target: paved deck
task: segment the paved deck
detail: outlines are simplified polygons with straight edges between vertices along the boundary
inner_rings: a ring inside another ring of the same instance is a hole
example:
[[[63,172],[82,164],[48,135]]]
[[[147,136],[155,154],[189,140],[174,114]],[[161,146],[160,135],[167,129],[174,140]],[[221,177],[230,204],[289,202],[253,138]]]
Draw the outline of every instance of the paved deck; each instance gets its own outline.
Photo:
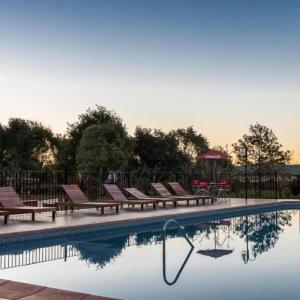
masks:
[[[73,292],[69,291],[50,288],[42,286],[34,285],[12,281],[4,280],[0,279],[0,300],[11,300],[15,299],[24,300],[116,300],[116,299],[98,296],[82,293]]]
[[[112,224],[124,223],[143,220],[150,220],[159,218],[198,214],[200,216],[227,212],[254,209],[264,206],[274,207],[286,204],[299,204],[300,209],[300,200],[257,200],[253,199],[246,201],[242,199],[232,199],[224,201],[219,201],[213,205],[209,204],[197,206],[193,205],[187,206],[181,205],[176,208],[169,206],[166,208],[160,208],[153,210],[149,206],[143,212],[138,209],[122,209],[118,215],[108,208],[102,216],[100,212],[94,209],[89,209],[71,212],[58,212],[57,220],[53,222],[50,215],[45,213],[38,215],[35,222],[30,221],[30,215],[25,216],[11,216],[7,225],[0,225],[0,237],[7,236],[28,234],[38,232],[69,228],[76,228],[101,224],[105,225]]]

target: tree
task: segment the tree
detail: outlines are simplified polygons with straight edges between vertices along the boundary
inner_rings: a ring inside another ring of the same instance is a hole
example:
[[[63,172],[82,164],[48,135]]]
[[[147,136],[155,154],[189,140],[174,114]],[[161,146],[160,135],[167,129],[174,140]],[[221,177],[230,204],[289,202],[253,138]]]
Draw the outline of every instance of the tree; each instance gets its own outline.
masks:
[[[128,136],[127,130],[120,117],[116,115],[113,111],[109,110],[101,106],[97,105],[94,109],[88,108],[86,112],[78,116],[78,120],[72,124],[68,124],[67,134],[63,140],[64,150],[62,155],[58,155],[58,166],[63,167],[68,170],[74,170],[76,167],[76,160],[77,148],[81,140],[84,130],[92,125],[96,125],[111,124],[119,132],[120,138],[126,139]]]
[[[0,167],[1,167],[4,161],[3,162],[4,158],[4,154],[5,148],[4,149],[5,141],[5,131],[2,125],[0,123]]]
[[[208,151],[209,147],[209,144],[207,138],[206,138],[202,135],[201,134],[196,132],[192,126],[191,126],[184,129],[179,129],[171,131],[170,134],[174,136],[178,143],[179,149],[188,156],[190,160],[194,163],[196,162],[197,157],[199,153],[203,152]]]
[[[135,133],[135,153],[139,160],[141,165],[156,171],[171,172],[178,172],[185,171],[192,166],[188,156],[181,150],[179,148],[179,142],[172,133],[165,133],[160,130],[153,130],[146,128],[137,127]]]
[[[49,163],[49,162],[53,156],[52,154],[56,143],[55,138],[51,130],[38,122],[16,118],[11,118],[6,126],[1,129],[1,138],[2,165],[14,169],[37,169]]]
[[[113,123],[108,122],[100,125],[92,125],[85,129],[77,149],[76,162],[79,170],[115,170],[126,166],[130,157],[132,154],[132,144],[130,140],[127,136],[125,137],[120,134],[119,128]]]
[[[239,219],[235,226],[235,230],[239,235],[239,237],[244,239],[246,243],[247,250],[243,252],[242,257],[246,263],[250,259],[248,258],[255,259],[259,255],[270,250],[270,249],[274,248],[279,239],[281,233],[283,233],[285,226],[291,226],[291,222],[292,216],[290,212],[286,211],[275,212],[244,217]],[[251,248],[249,250],[249,244],[251,244]]]
[[[245,157],[243,152],[246,147],[248,150],[248,158],[247,163],[256,166],[258,166],[260,170],[263,166],[267,169],[271,167],[283,165],[287,163],[291,160],[292,153],[289,151],[284,151],[276,136],[272,130],[267,127],[257,123],[257,124],[250,126],[249,133],[244,135],[237,143],[233,144],[233,150],[238,164],[245,164]]]

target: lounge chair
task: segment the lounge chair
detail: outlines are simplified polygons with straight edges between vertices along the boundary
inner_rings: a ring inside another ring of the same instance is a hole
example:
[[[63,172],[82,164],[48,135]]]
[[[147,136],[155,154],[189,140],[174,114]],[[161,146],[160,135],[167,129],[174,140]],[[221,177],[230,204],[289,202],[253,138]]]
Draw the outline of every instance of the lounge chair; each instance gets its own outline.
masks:
[[[65,208],[69,208],[74,211],[74,207],[79,208],[94,208],[98,209],[101,208],[101,214],[104,214],[104,210],[106,207],[115,208],[117,214],[119,211],[119,204],[115,203],[107,202],[90,202],[88,199],[79,187],[78,185],[62,185],[62,188],[66,195],[68,199],[68,201],[64,202],[57,202],[56,205],[58,206],[62,206]]]
[[[0,187],[0,202],[2,206],[0,209],[1,210],[7,211],[10,215],[17,214],[31,214],[32,216],[32,221],[36,220],[35,219],[35,214],[38,213],[47,212],[51,212],[52,214],[52,219],[55,220],[56,213],[57,209],[54,207],[43,207],[27,206],[23,203],[21,199],[12,187]]]
[[[190,203],[190,201],[196,201],[196,205],[199,205],[199,200],[203,198],[201,196],[193,195],[172,195],[169,191],[163,184],[159,183],[151,183],[152,186],[155,190],[161,197],[168,198],[172,198],[177,200],[186,201],[188,206]]]
[[[175,208],[176,206],[177,208],[177,201],[179,201],[175,199],[165,198],[150,197],[146,195],[139,190],[135,188],[126,188],[123,190],[125,190],[132,196],[136,199],[143,200],[156,200],[160,203],[163,203],[163,206],[165,209],[167,201],[168,202],[172,202]]]
[[[109,194],[112,198],[113,200],[120,204],[127,204],[128,206],[132,205],[133,207],[136,205],[140,205],[142,211],[144,210],[144,206],[148,204],[152,204],[154,210],[156,207],[158,201],[153,199],[150,200],[140,199],[135,200],[135,199],[130,200],[126,198],[126,197],[122,192],[117,185],[113,184],[105,184],[103,185],[105,189]]]
[[[199,197],[197,198],[202,199],[204,205],[206,199],[211,199],[211,200],[213,204],[214,197],[213,197],[209,195],[189,195],[183,188],[179,183],[175,182],[170,182],[168,183],[172,189],[176,194],[177,196],[184,197]]]
[[[0,216],[4,216],[4,224],[7,224],[8,223],[9,213],[8,211],[0,211]]]

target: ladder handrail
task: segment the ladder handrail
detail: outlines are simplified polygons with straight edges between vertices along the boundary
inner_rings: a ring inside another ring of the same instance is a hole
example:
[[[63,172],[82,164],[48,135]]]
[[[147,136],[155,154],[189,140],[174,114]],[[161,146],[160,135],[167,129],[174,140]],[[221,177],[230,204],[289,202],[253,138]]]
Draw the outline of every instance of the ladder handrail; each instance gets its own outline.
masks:
[[[163,278],[166,284],[171,286],[175,284],[179,278],[192,253],[194,249],[194,245],[192,243],[184,233],[183,231],[183,227],[180,226],[176,220],[170,219],[164,224],[163,229],[164,233],[163,242]],[[179,270],[177,274],[172,282],[168,281],[166,273],[166,232],[168,228],[169,225],[171,224],[174,223],[177,227],[178,230],[183,237],[184,237],[191,247],[190,251],[189,252]]]
[[[173,223],[175,224],[177,228],[180,233],[186,240],[193,249],[194,247],[194,245],[193,244],[183,231],[183,227],[179,225],[177,221],[173,219],[168,220],[164,225],[163,228],[164,233],[164,237],[166,237],[166,232],[168,228],[169,225]]]

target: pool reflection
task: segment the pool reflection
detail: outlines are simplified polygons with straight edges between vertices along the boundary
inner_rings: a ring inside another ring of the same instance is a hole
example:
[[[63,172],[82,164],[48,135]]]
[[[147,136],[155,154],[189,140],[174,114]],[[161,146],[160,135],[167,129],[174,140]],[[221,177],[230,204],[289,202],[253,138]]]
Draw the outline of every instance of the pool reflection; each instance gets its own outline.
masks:
[[[70,257],[76,257],[90,265],[95,265],[97,269],[103,269],[108,264],[115,260],[128,248],[134,246],[139,247],[153,245],[161,245],[165,247],[164,242],[164,236],[159,225],[150,231],[144,232],[130,232],[126,234],[115,232],[111,235],[97,232],[75,236],[71,239],[62,241],[53,239],[45,242],[41,241],[28,243],[22,242],[15,244],[2,246],[0,250],[0,268],[5,269],[19,267],[56,260],[66,261]],[[234,251],[234,238],[244,241],[244,249],[241,254],[241,262],[246,264],[251,261],[255,261],[259,255],[269,251],[275,247],[285,227],[291,225],[293,211],[277,211],[273,212],[246,216],[224,220],[213,221],[186,225],[184,229],[185,234],[193,241],[198,254],[220,259],[227,255],[231,255]],[[171,227],[167,232],[166,239],[175,239],[181,237],[176,228]],[[189,252],[183,264],[185,266],[193,251]],[[166,255],[165,248],[162,253]],[[175,276],[175,282],[179,279]]]

